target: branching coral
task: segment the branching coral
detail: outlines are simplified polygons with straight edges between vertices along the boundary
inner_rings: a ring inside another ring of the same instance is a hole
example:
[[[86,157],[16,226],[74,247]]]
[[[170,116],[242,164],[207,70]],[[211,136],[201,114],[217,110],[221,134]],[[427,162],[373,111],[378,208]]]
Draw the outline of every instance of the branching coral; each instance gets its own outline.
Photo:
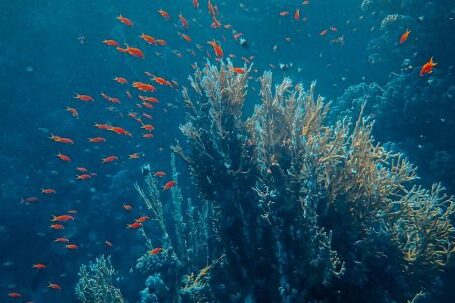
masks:
[[[113,285],[116,272],[112,266],[110,257],[101,256],[93,262],[91,262],[87,265],[82,265],[78,273],[79,279],[75,290],[78,300],[83,303],[123,303],[124,301],[120,290]]]
[[[362,109],[355,123],[346,118],[331,125],[326,122],[330,106],[320,97],[314,97],[315,83],[306,91],[286,78],[273,89],[271,73],[267,72],[261,78],[261,103],[257,105],[252,116],[244,121],[241,116],[247,87],[248,71],[240,76],[232,72],[232,66],[229,62],[218,67],[208,65],[190,78],[194,94],[185,89],[182,93],[188,108],[188,122],[180,128],[190,144],[190,152],[186,155],[180,145],[174,147],[189,165],[204,198],[213,202],[220,213],[218,217],[220,244],[226,254],[226,264],[216,276],[229,292],[241,292],[242,297],[264,302],[277,302],[318,301],[322,302],[345,301],[356,302],[367,296],[371,302],[412,299],[419,290],[431,288],[434,276],[446,266],[454,245],[455,231],[449,220],[453,210],[453,200],[443,195],[442,188],[435,186],[430,191],[412,187],[416,176],[415,169],[402,154],[393,152],[374,142],[372,136],[373,123],[364,118]],[[381,285],[383,290],[361,287],[372,282],[379,276],[392,280],[391,284]],[[389,266],[377,266],[388,258]],[[345,289],[357,289],[354,293]],[[265,263],[268,269],[264,276]]]

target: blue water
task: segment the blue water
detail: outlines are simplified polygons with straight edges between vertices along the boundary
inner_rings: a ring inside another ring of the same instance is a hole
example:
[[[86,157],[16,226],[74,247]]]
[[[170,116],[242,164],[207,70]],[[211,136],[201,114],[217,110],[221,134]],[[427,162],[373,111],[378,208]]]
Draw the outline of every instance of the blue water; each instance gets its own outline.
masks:
[[[136,261],[146,250],[141,235],[125,227],[133,217],[148,214],[132,184],[143,180],[142,165],[149,163],[152,171],[165,171],[168,175],[160,181],[160,186],[171,179],[170,146],[177,139],[184,142],[178,126],[184,122],[185,113],[180,91],[182,86],[189,86],[187,78],[193,71],[192,64],[217,63],[208,41],[215,39],[222,45],[225,61],[230,53],[235,66],[244,66],[241,57],[249,58],[257,72],[251,74],[255,79],[266,70],[272,70],[276,83],[287,76],[306,87],[315,79],[318,91],[337,113],[351,108],[350,92],[367,101],[367,114],[376,120],[373,134],[376,140],[403,152],[417,166],[421,184],[442,183],[450,194],[455,193],[455,79],[454,63],[455,43],[455,3],[449,0],[429,1],[364,1],[363,10],[359,1],[311,0],[307,6],[300,1],[247,0],[243,1],[213,1],[218,7],[222,28],[212,29],[206,1],[200,1],[200,7],[195,10],[191,0],[117,1],[18,1],[0,2],[0,105],[0,185],[0,302],[77,302],[74,292],[79,266],[102,254],[110,255],[119,277],[116,283],[128,302],[139,302],[139,293],[144,287],[145,276],[135,270]],[[161,101],[152,109],[139,109],[125,93],[133,81],[149,82],[145,70],[179,84],[172,88],[159,86],[154,96]],[[439,287],[429,290],[434,296],[431,302],[451,302],[453,291],[449,288],[455,277],[450,266],[440,277]],[[178,159],[177,166],[181,173],[179,185],[186,197],[198,198],[198,190],[184,162]],[[143,130],[127,115],[130,111],[150,113],[155,128],[152,139],[142,138]],[[145,59],[133,58],[101,43],[104,39],[113,39],[143,49]],[[64,213],[76,209],[75,221],[65,225],[64,232],[49,229],[51,216]],[[132,138],[93,128],[94,122],[116,124],[134,133]],[[259,86],[255,80],[251,80],[245,111],[250,113],[257,99]],[[138,38],[142,32],[167,40],[167,46],[150,46]],[[64,235],[80,246],[78,250],[70,251],[51,241]],[[97,174],[87,182],[76,180],[76,167],[85,167]],[[430,75],[419,76],[420,67],[432,56],[438,64]],[[48,138],[52,134],[74,139],[75,145],[58,144]],[[381,21],[389,14],[399,14],[404,18],[381,28]],[[73,99],[75,93],[88,94],[96,99],[92,104]],[[121,105],[110,104],[100,96],[101,92],[120,99]],[[97,145],[87,142],[87,137],[104,136],[108,142]],[[131,28],[115,19],[120,13],[135,22]],[[177,16],[181,12],[189,22],[189,29],[182,29]],[[246,46],[233,39],[233,30],[243,33]],[[131,82],[125,86],[112,81],[115,76],[124,76]],[[120,160],[103,165],[100,159],[116,154]],[[233,295],[224,302],[247,302],[249,298]],[[68,106],[78,108],[79,118],[74,118],[64,109]],[[172,20],[166,21],[157,12],[161,7],[170,13]],[[401,45],[398,40],[408,27],[411,31],[408,40]],[[59,152],[71,156],[71,163],[66,163],[55,156]],[[54,188],[58,193],[48,196],[40,193],[42,188]],[[50,281],[62,286],[61,292],[46,287]],[[23,198],[38,196],[38,203],[22,203]],[[31,267],[37,263],[45,263],[48,267],[40,272]],[[7,294],[14,291],[22,293],[21,299],[8,298]],[[165,191],[163,205],[171,203],[171,193]],[[177,33],[187,33],[194,41],[186,42]],[[141,153],[141,159],[129,160],[128,154]],[[124,203],[133,205],[132,213],[123,209]],[[300,8],[300,19],[294,21],[295,8]],[[289,11],[289,16],[279,16],[281,11]],[[360,83],[369,88],[359,92]],[[105,241],[112,241],[113,247],[106,246]],[[162,302],[173,302],[174,298],[167,298]],[[149,230],[153,235],[154,227],[150,224]],[[212,298],[203,302],[219,302]],[[363,302],[378,302],[371,298]],[[319,34],[327,28],[327,35]]]

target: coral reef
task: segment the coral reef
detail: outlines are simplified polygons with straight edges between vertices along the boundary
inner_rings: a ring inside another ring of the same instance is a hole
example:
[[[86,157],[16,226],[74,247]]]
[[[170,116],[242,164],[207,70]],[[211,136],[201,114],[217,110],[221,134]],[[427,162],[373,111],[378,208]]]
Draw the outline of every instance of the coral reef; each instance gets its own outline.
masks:
[[[180,127],[189,144],[189,152],[178,143],[173,149],[188,165],[202,199],[207,200],[214,210],[211,221],[216,223],[217,245],[209,246],[209,255],[224,254],[223,264],[212,269],[211,280],[203,282],[191,275],[186,277],[185,284],[210,285],[215,302],[376,302],[403,302],[429,296],[438,283],[436,278],[448,265],[454,246],[455,231],[449,220],[454,211],[452,198],[445,195],[441,186],[435,185],[429,190],[414,186],[417,176],[414,168],[402,154],[394,152],[374,142],[372,136],[373,122],[363,116],[364,106],[353,123],[346,117],[333,124],[328,123],[329,106],[323,99],[314,95],[315,84],[306,91],[286,78],[272,89],[272,74],[268,72],[261,77],[261,102],[249,118],[243,119],[242,112],[248,85],[249,67],[244,74],[233,73],[231,63],[222,63],[218,66],[208,64],[202,69],[198,69],[190,80],[193,92],[183,89],[183,97],[188,109],[187,122]],[[378,280],[388,282],[378,284]]]
[[[120,290],[113,285],[116,272],[112,266],[110,258],[103,255],[87,265],[83,265],[81,266],[78,274],[79,280],[76,286],[75,292],[78,300],[83,303],[123,303],[124,301]]]

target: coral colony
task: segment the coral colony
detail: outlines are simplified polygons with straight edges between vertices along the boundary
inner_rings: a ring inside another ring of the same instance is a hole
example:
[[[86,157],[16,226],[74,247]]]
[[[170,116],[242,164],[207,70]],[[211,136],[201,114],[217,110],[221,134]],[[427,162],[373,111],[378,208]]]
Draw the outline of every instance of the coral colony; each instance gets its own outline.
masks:
[[[314,83],[306,90],[286,78],[274,87],[271,73],[266,71],[260,79],[260,99],[251,116],[245,118],[243,110],[247,92],[250,67],[244,66],[244,73],[235,73],[230,62],[215,65],[208,64],[190,77],[191,91],[183,88],[183,99],[187,109],[186,121],[180,128],[187,142],[173,146],[173,150],[189,168],[197,193],[192,199],[183,197],[179,186],[174,153],[172,157],[173,178],[178,184],[171,188],[172,204],[163,206],[155,175],[148,174],[136,186],[158,231],[151,235],[141,226],[146,253],[137,260],[136,269],[146,276],[139,302],[425,302],[430,290],[438,286],[438,277],[447,267],[454,249],[455,230],[449,220],[454,212],[454,201],[438,183],[427,189],[417,185],[415,167],[401,154],[374,142],[372,135],[373,122],[364,117],[363,105],[359,105],[358,117],[352,121],[346,117],[328,124],[329,106],[322,97],[316,97]],[[124,302],[114,280],[115,274],[109,258],[101,257],[81,267],[76,292],[81,302]]]

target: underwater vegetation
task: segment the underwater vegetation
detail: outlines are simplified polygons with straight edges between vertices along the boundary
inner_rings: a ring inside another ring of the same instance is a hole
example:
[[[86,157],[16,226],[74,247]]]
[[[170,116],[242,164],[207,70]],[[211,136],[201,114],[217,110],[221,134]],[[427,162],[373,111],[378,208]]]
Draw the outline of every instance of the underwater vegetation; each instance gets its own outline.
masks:
[[[243,72],[237,73],[229,61],[214,65],[208,63],[190,77],[191,89],[183,88],[183,98],[187,108],[187,118],[180,128],[187,142],[174,144],[173,150],[188,166],[197,189],[197,199],[184,199],[180,191],[174,155],[172,159],[173,179],[178,183],[171,188],[173,204],[164,208],[160,197],[161,191],[153,174],[147,174],[142,185],[136,187],[160,233],[160,241],[152,240],[140,226],[148,252],[138,259],[136,267],[147,276],[140,302],[431,302],[431,294],[438,286],[440,273],[451,265],[451,256],[455,249],[455,229],[449,220],[455,211],[454,199],[446,195],[441,185],[435,184],[428,188],[416,185],[416,169],[401,153],[388,149],[374,141],[372,136],[373,122],[364,117],[362,105],[355,121],[345,118],[332,125],[327,123],[331,105],[315,94],[315,82],[307,90],[287,78],[274,86],[271,72],[265,72],[260,78],[260,102],[248,118],[243,112],[251,67],[243,66]],[[90,298],[97,288],[88,280],[104,284],[99,292],[114,288],[109,260],[102,258],[81,269],[77,292],[79,298]],[[122,302],[117,295],[105,302]]]

